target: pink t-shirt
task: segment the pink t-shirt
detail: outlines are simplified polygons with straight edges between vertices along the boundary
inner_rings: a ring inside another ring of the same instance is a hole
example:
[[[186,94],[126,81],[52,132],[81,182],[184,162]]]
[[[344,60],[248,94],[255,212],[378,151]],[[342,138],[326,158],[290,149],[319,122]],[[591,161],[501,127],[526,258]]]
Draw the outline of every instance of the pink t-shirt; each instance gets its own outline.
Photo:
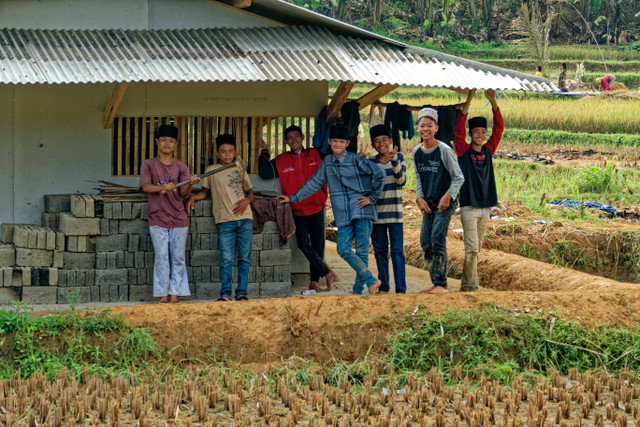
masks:
[[[189,226],[189,220],[181,197],[180,188],[175,191],[168,192],[164,194],[160,193],[148,193],[148,221],[150,226],[158,226],[166,228],[176,228]],[[171,165],[165,165],[157,158],[144,160],[141,168],[140,181],[140,187],[148,183],[155,185],[163,186],[171,182],[176,183],[189,179],[191,175],[186,165],[177,159]]]

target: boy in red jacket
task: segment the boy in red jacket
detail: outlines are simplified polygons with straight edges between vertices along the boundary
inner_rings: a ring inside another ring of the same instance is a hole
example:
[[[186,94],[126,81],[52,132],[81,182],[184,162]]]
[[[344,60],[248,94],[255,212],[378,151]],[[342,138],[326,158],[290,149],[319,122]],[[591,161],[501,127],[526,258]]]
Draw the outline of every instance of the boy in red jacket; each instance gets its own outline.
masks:
[[[459,165],[463,173],[465,180],[460,192],[460,211],[464,234],[465,258],[461,280],[461,291],[477,291],[479,283],[477,268],[477,258],[482,245],[490,214],[490,209],[498,204],[497,192],[492,162],[492,158],[500,142],[504,127],[504,122],[497,104],[494,90],[486,90],[485,95],[491,104],[493,113],[493,127],[491,135],[487,140],[487,120],[483,117],[474,117],[468,120],[469,133],[471,137],[470,144],[466,142],[466,132],[465,125],[470,104],[475,94],[475,89],[469,92],[468,98],[456,120],[455,131],[455,142]]]
[[[296,228],[296,240],[298,246],[310,263],[310,289],[317,291],[330,291],[336,276],[328,267],[324,261],[325,235],[325,207],[327,196],[327,185],[310,197],[298,203],[290,203]],[[284,138],[291,151],[278,155],[274,160],[269,160],[269,153],[268,149],[263,149],[259,158],[258,167],[259,176],[264,179],[280,178],[282,194],[292,196],[315,172],[322,161],[316,148],[304,148],[304,136],[300,127],[293,125],[287,128],[284,133]],[[320,277],[326,277],[327,289],[321,289],[318,284]]]

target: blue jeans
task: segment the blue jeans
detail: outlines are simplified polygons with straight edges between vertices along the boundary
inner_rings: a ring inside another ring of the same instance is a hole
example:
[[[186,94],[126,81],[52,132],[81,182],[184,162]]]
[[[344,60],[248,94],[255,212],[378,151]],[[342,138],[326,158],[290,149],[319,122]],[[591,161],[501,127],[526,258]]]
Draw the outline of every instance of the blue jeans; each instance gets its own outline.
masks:
[[[362,294],[363,289],[365,284],[369,287],[375,284],[376,280],[372,273],[368,269],[368,263],[369,241],[372,229],[372,220],[355,219],[348,226],[338,227],[337,236],[337,253],[356,271],[356,280],[353,289],[353,294]],[[354,253],[351,246],[355,238],[355,242],[356,252]]]
[[[249,272],[251,261],[251,250],[253,230],[253,221],[249,219],[231,221],[218,224],[220,257],[221,297],[231,297],[232,291],[232,281],[234,254],[234,249],[237,244],[237,254],[238,284],[236,290],[236,297],[247,294]]]
[[[387,224],[373,224],[373,230],[371,236],[371,241],[373,246],[378,272],[378,278],[382,283],[378,291],[389,292],[390,288],[389,265],[389,245],[390,247],[390,256],[393,268],[395,288],[396,293],[406,293],[405,267],[406,261],[403,246],[403,223],[389,223]]]
[[[423,214],[423,218],[420,237],[420,243],[424,252],[426,269],[430,271],[431,280],[434,286],[438,286],[447,287],[447,273],[448,267],[446,245],[446,238],[450,222],[452,215],[456,208],[457,200],[452,200],[448,208],[441,212],[436,211],[429,214]]]

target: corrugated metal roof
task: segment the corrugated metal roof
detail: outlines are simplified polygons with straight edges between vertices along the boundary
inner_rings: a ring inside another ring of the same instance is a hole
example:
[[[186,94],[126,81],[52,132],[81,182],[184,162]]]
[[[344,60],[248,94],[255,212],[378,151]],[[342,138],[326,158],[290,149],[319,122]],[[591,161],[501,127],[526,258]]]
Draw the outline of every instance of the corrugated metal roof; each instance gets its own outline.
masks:
[[[0,83],[47,83],[178,82],[334,81],[349,81],[358,83],[412,85],[435,87],[548,91],[558,89],[546,79],[421,48],[397,46],[381,41],[334,34],[325,28],[314,26],[285,26],[279,27],[254,28],[173,30],[46,30],[0,29]]]

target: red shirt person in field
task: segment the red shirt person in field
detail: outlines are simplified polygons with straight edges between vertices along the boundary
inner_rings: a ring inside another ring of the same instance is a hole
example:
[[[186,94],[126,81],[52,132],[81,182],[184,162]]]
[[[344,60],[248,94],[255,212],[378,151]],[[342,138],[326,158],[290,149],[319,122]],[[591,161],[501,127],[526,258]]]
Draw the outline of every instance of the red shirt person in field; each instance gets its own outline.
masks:
[[[313,195],[297,203],[290,203],[296,228],[296,243],[309,262],[310,266],[310,289],[317,291],[327,291],[331,289],[336,276],[328,267],[324,261],[325,237],[325,206],[327,198],[327,185]],[[284,131],[284,139],[291,150],[279,155],[273,160],[269,161],[269,153],[268,149],[263,149],[259,159],[258,173],[261,178],[266,179],[280,178],[282,193],[291,196],[315,173],[322,161],[316,148],[304,148],[304,134],[299,126],[291,125]],[[327,289],[321,289],[318,284],[320,277],[326,277]]]
[[[465,125],[470,104],[475,94],[475,90],[471,90],[466,102],[456,120],[455,131],[455,143],[458,162],[463,173],[465,180],[460,193],[460,211],[464,234],[465,259],[461,281],[461,291],[477,291],[479,283],[477,268],[477,259],[486,230],[490,213],[490,208],[498,204],[497,193],[493,168],[492,158],[500,142],[504,127],[504,123],[496,99],[494,90],[486,90],[485,95],[491,104],[493,113],[493,127],[491,135],[487,140],[487,120],[483,117],[472,117],[468,122],[471,143],[467,143]]]

